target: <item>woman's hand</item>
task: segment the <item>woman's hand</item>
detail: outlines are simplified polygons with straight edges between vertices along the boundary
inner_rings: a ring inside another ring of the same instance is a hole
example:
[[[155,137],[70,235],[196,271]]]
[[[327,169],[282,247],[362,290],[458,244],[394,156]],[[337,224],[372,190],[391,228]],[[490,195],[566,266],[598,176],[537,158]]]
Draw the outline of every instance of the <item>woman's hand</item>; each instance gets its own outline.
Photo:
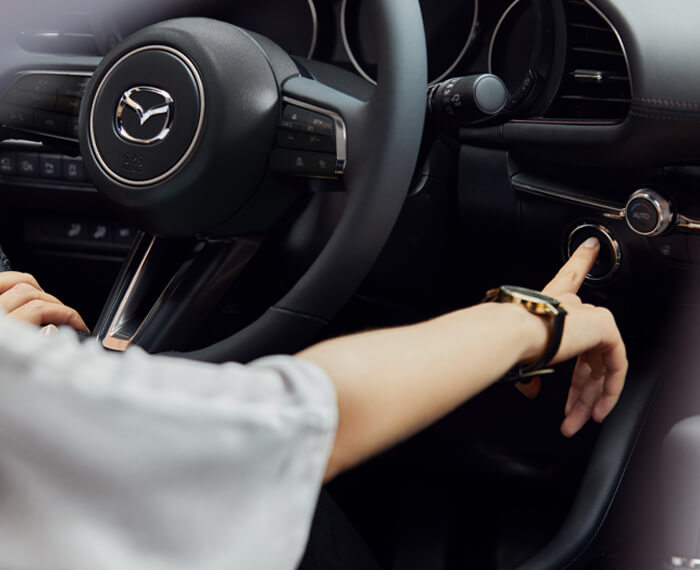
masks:
[[[66,306],[55,297],[44,292],[34,277],[30,274],[11,271],[0,273],[0,306],[10,317],[40,326],[48,325],[69,326],[78,331],[88,332],[88,328],[82,318],[76,310]]]
[[[562,434],[570,438],[592,417],[596,422],[602,422],[616,405],[623,388],[628,365],[625,347],[613,316],[608,309],[582,303],[576,294],[594,263],[601,247],[596,239],[592,238],[580,246],[549,284],[543,289],[543,293],[560,300],[567,313],[561,344],[552,364],[562,362],[578,356],[565,408],[566,417],[561,426]]]

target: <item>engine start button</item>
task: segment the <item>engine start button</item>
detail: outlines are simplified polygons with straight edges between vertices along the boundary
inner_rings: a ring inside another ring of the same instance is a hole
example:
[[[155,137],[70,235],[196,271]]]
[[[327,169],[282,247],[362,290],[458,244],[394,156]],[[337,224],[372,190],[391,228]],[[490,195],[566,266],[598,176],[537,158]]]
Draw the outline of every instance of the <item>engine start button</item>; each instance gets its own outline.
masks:
[[[600,243],[600,251],[598,257],[586,278],[588,282],[600,282],[605,281],[613,277],[619,269],[622,261],[621,254],[621,250],[618,243],[612,235],[610,231],[604,226],[591,223],[585,223],[575,228],[569,235],[567,246],[567,258],[571,257],[574,251],[585,241],[590,237],[594,237],[598,239]]]

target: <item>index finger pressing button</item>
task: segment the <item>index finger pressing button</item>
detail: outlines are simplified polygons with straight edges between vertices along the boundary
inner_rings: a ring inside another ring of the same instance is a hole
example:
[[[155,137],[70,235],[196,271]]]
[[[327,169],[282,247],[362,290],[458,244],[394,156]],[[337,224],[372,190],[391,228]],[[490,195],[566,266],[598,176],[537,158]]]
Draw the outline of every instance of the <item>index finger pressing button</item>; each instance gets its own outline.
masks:
[[[602,282],[611,279],[621,267],[622,259],[622,255],[620,247],[617,241],[613,236],[610,230],[604,226],[593,224],[582,224],[573,230],[569,236],[567,247],[567,258],[570,258],[579,246],[590,237],[594,237],[598,239],[600,243],[600,252],[593,266],[586,277],[586,281],[591,282]]]

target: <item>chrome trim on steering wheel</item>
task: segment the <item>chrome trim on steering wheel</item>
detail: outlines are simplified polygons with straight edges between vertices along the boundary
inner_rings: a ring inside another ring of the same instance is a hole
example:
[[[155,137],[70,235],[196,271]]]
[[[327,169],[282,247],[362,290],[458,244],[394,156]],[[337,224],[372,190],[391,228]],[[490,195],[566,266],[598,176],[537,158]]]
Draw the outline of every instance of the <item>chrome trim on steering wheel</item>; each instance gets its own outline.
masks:
[[[125,351],[131,344],[141,326],[134,330],[126,330],[126,327],[131,317],[131,313],[133,309],[134,297],[133,293],[137,288],[142,276],[143,271],[156,239],[155,237],[151,237],[150,244],[149,242],[139,264],[109,325],[107,334],[101,343],[104,348],[115,351]],[[137,248],[141,248],[145,236],[141,236]]]
[[[88,129],[90,146],[100,167],[108,177],[128,186],[146,186],[155,184],[168,178],[183,166],[192,155],[201,135],[203,129],[205,113],[205,93],[203,81],[194,63],[182,52],[171,47],[163,45],[148,45],[129,52],[116,61],[102,79],[95,92],[90,108]],[[136,181],[124,178],[109,167],[101,155],[96,143],[94,120],[96,105],[105,84],[112,74],[122,62],[136,54],[152,50],[164,51],[174,55],[184,63],[192,74],[197,86],[200,100],[199,119],[192,141],[183,155],[172,167],[162,174],[149,180]]]

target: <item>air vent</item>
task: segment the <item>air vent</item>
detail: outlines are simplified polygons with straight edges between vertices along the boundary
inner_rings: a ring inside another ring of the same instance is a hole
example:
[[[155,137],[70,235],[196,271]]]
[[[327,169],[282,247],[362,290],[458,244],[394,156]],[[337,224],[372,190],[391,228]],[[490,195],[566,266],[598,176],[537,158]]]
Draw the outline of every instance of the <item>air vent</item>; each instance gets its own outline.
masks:
[[[557,96],[544,117],[552,119],[589,121],[621,121],[626,117],[631,101],[631,86],[625,54],[616,33],[607,21],[589,4],[582,0],[565,0],[564,5],[567,19],[568,37],[568,48],[566,66],[562,82]]]
[[[27,51],[43,53],[99,56],[105,54],[118,40],[118,34],[112,33],[86,12],[65,12],[63,13],[53,13],[42,16],[40,21],[36,22],[30,27],[19,32],[17,40],[19,45]]]

